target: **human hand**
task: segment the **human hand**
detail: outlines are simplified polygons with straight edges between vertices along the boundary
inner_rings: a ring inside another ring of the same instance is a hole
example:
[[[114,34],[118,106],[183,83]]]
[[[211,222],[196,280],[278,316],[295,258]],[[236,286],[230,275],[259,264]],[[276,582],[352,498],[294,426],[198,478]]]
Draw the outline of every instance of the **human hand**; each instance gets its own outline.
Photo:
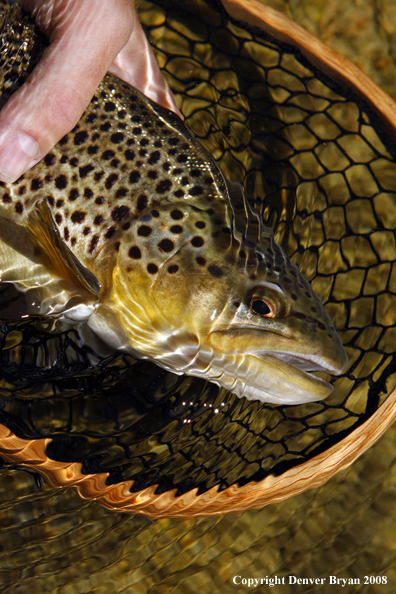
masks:
[[[162,76],[154,56],[138,20],[133,0],[24,0],[23,8],[31,13],[41,31],[49,37],[50,44],[39,63],[23,86],[14,93],[0,112],[0,181],[13,182],[40,160],[58,141],[74,127],[89,103],[103,77],[109,71],[131,84],[158,103],[178,113],[174,97]]]

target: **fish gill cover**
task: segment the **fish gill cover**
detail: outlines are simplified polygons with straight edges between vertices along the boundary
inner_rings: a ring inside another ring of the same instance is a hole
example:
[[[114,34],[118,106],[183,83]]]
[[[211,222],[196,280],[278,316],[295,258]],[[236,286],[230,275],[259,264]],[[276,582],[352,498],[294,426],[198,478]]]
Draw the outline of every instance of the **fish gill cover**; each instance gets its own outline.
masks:
[[[191,2],[178,11],[171,4],[140,3],[140,14],[160,64],[186,119],[187,125],[218,162],[228,179],[243,183],[251,206],[260,212],[264,223],[274,228],[276,240],[288,252],[323,301],[348,351],[350,363],[347,373],[332,382],[336,389],[327,401],[288,408],[241,400],[222,389],[196,378],[176,376],[144,361],[134,361],[127,355],[102,356],[82,344],[75,330],[49,335],[43,322],[33,321],[4,324],[1,350],[2,378],[1,421],[22,438],[52,437],[46,453],[55,460],[81,461],[83,472],[108,472],[108,484],[133,478],[133,491],[157,484],[159,493],[176,487],[178,495],[198,486],[200,493],[218,484],[222,490],[235,483],[240,485],[263,478],[270,472],[278,474],[338,442],[372,414],[395,385],[394,339],[395,331],[394,229],[395,193],[392,139],[382,130],[369,107],[355,95],[342,89],[315,69],[294,50],[259,31],[233,22],[216,3]],[[4,287],[4,300],[10,302],[10,287]]]

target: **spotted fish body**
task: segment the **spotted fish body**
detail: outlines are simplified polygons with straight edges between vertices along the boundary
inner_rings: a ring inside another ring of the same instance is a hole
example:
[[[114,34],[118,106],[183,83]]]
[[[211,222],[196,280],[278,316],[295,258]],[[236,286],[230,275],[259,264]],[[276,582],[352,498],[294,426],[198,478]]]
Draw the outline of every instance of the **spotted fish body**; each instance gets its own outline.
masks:
[[[166,369],[205,378],[250,399],[292,404],[321,399],[331,393],[330,385],[306,371],[321,369],[337,375],[346,368],[346,355],[323,305],[283,250],[274,242],[272,233],[250,209],[240,185],[230,183],[176,115],[157,105],[125,83],[108,74],[79,123],[40,163],[13,184],[0,184],[0,250],[2,281],[12,283],[26,294],[27,314],[54,315],[85,323],[106,345],[152,360]],[[0,95],[2,102],[24,81],[43,51],[44,42],[18,8],[0,4],[3,17]]]

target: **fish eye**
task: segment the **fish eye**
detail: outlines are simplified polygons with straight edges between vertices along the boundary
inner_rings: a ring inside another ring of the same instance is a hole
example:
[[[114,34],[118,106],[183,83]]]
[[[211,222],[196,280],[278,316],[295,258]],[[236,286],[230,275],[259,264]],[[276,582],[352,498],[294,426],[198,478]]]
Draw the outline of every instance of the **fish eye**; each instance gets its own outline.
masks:
[[[253,297],[250,306],[252,312],[265,317],[272,317],[274,314],[274,306],[268,301],[257,297]]]

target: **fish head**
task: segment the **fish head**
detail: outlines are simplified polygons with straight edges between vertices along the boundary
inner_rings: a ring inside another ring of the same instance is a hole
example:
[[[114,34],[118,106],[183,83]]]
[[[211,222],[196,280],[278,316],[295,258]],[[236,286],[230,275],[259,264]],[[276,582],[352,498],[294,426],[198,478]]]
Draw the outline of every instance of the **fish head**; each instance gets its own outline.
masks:
[[[209,219],[205,226],[213,232],[189,238],[161,265],[149,292],[148,307],[157,312],[156,326],[162,329],[155,340],[159,351],[157,362],[174,370],[205,378],[242,396],[267,402],[292,404],[323,399],[331,393],[332,387],[325,381],[313,375],[312,371],[324,371],[332,375],[342,374],[347,365],[347,357],[339,337],[322,303],[286,253],[274,240],[272,230],[262,227],[260,240],[257,245],[247,247],[236,233],[223,227],[222,233],[215,233]]]

